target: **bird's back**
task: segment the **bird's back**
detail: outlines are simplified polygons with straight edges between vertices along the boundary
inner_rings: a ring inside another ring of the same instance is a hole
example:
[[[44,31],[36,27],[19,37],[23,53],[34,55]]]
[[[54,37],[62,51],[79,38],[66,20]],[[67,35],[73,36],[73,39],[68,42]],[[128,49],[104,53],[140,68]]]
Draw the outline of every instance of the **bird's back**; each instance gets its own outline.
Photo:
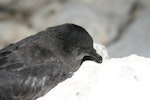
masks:
[[[53,51],[53,47],[52,49],[48,49],[43,46],[45,41],[44,40],[40,40],[41,36],[33,36],[35,37],[30,37],[23,40],[15,44],[12,44],[8,46],[1,50],[0,51],[0,100],[31,100],[39,97],[43,95],[49,91],[47,90],[49,90],[55,86],[61,81],[64,79],[65,74],[63,74],[61,60],[58,60],[60,59],[56,57],[56,51]]]

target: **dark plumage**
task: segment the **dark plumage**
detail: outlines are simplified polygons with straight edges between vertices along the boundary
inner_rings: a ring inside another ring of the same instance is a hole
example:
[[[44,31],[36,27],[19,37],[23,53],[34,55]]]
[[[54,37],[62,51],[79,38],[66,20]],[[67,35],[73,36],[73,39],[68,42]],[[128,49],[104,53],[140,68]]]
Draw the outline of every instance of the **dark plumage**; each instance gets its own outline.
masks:
[[[72,24],[64,24],[55,27],[51,27],[46,29],[47,30],[42,31],[37,34],[24,39],[19,42],[15,44],[12,44],[8,46],[1,50],[0,51],[0,100],[34,100],[44,95],[59,83],[68,78],[71,77],[72,73],[78,70],[83,61],[87,60],[91,60],[95,61],[99,63],[102,61],[102,57],[98,55],[94,49],[93,48],[93,41],[91,37],[82,27]]]

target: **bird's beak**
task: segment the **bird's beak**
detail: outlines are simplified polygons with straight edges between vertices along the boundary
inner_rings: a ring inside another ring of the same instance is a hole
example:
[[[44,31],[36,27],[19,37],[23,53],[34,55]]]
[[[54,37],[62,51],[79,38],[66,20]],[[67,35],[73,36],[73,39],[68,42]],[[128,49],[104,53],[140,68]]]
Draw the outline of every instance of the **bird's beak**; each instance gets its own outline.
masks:
[[[97,51],[93,49],[93,50],[88,51],[86,56],[84,56],[84,58],[82,60],[81,65],[82,63],[83,62],[87,60],[89,60],[94,61],[98,63],[102,63],[102,57],[100,55],[95,52]]]
[[[102,58],[98,53],[97,55],[96,50],[91,50],[89,53],[89,57],[92,57],[89,59],[98,63],[102,63]]]

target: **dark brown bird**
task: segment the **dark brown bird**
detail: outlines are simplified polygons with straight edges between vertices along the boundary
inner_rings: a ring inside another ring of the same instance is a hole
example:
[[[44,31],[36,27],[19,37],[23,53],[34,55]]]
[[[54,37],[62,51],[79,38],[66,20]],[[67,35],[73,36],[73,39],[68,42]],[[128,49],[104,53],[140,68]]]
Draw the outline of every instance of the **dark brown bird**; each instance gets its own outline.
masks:
[[[37,34],[24,39],[15,44],[12,44],[8,46],[1,50],[0,51],[0,100],[34,100],[44,95],[59,83],[72,76],[73,72],[77,71],[84,60],[92,60],[97,62],[100,63],[102,62],[102,57],[96,53],[96,52],[93,47],[93,41],[91,37],[86,30],[79,26],[72,24],[64,24],[57,26],[48,28],[45,30],[38,33]]]

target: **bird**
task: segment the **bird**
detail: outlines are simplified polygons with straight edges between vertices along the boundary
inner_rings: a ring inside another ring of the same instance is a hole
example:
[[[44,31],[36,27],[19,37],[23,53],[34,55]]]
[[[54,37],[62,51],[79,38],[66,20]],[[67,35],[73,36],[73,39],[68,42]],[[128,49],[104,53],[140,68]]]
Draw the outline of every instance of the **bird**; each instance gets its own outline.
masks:
[[[93,40],[92,38],[86,30],[82,27],[81,26],[70,23],[66,23],[59,25],[55,26],[46,28],[46,29],[41,31],[18,42],[13,44],[11,44],[0,50],[0,100],[35,100],[38,98],[43,96],[60,83],[67,79],[72,77],[73,73],[77,71],[80,67],[84,61],[89,60],[94,61],[98,63],[102,63],[102,58],[98,53],[97,55],[96,51],[93,47]]]

